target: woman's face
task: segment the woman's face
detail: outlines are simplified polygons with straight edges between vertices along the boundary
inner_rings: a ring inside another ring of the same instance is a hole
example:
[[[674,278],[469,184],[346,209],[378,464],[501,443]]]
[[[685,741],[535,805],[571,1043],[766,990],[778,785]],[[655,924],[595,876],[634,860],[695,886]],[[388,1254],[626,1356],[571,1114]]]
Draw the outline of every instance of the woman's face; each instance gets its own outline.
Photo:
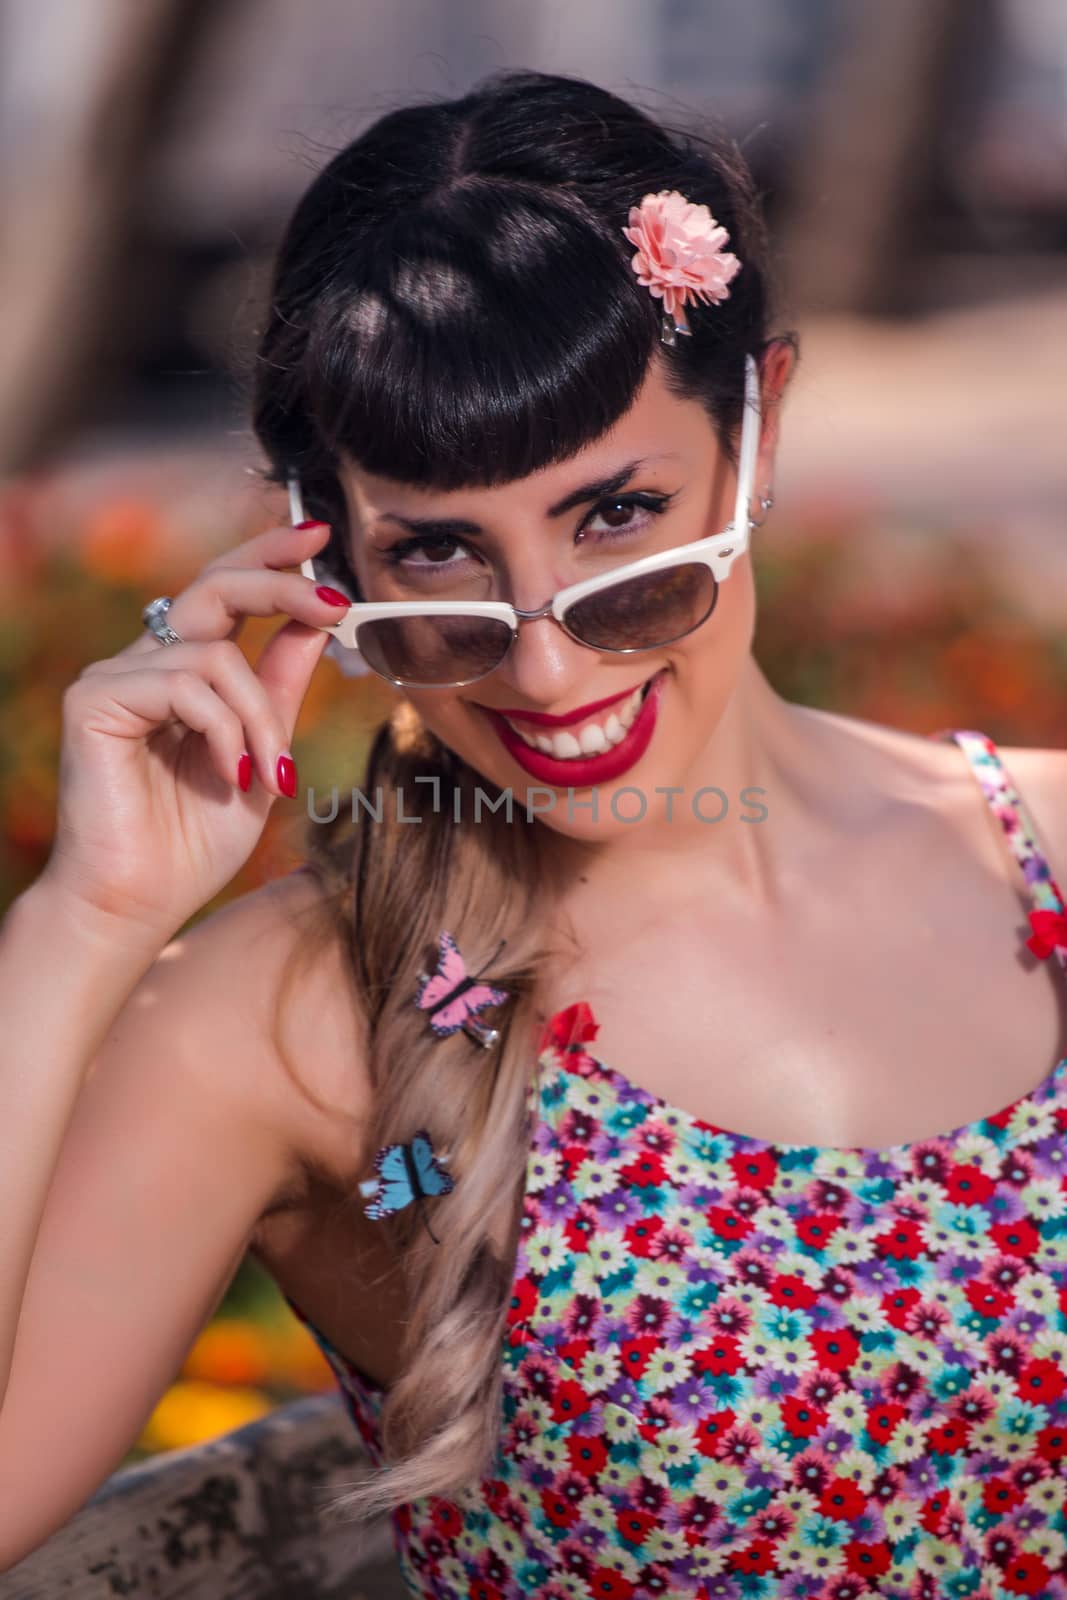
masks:
[[[440,492],[376,476],[349,462],[343,474],[353,545],[350,555],[365,599],[499,599],[531,611],[544,605],[559,589],[657,551],[691,543],[721,531],[733,515],[736,477],[701,404],[672,395],[656,360],[632,407],[608,432],[569,459],[500,486]],[[601,651],[573,640],[551,616],[522,622],[508,657],[496,671],[464,687],[404,690],[428,727],[490,783],[512,793],[514,807],[530,807],[548,826],[579,841],[604,841],[629,829],[640,811],[649,822],[662,814],[664,787],[683,786],[724,712],[748,656],[756,616],[751,566],[747,552],[735,560],[706,621],[673,644],[627,655]],[[764,413],[776,399],[792,363],[771,355],[763,366]],[[771,479],[776,406],[765,424],[755,479],[757,495]]]

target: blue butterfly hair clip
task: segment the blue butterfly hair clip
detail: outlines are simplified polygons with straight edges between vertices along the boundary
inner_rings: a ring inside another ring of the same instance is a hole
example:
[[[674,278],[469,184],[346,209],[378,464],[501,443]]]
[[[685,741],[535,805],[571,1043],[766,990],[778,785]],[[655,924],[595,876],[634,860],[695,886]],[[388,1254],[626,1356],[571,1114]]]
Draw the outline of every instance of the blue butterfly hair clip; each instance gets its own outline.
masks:
[[[510,997],[510,991],[477,982],[480,973],[494,961],[507,941],[502,940],[495,953],[476,974],[469,975],[455,940],[449,932],[443,930],[438,939],[438,962],[434,974],[420,974],[415,1003],[421,1010],[429,1010],[431,1027],[439,1038],[447,1037],[461,1029],[488,1050],[499,1040],[499,1031],[479,1021],[474,1013],[484,1008],[501,1004]]]
[[[441,1243],[430,1226],[423,1207],[424,1197],[446,1194],[454,1188],[454,1178],[443,1169],[448,1157],[434,1155],[430,1134],[425,1130],[418,1130],[409,1143],[399,1142],[385,1146],[377,1152],[374,1163],[378,1176],[359,1183],[359,1190],[365,1196],[374,1196],[364,1210],[368,1218],[377,1220],[396,1213],[414,1201],[434,1243]]]

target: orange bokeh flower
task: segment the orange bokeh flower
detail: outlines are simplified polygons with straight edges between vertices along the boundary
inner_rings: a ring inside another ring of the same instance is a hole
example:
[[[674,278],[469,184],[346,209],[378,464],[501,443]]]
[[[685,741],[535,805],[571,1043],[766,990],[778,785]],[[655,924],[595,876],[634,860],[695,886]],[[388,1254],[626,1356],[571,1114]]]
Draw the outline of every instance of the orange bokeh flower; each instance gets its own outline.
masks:
[[[258,1326],[244,1319],[226,1318],[216,1320],[202,1331],[188,1355],[182,1369],[183,1378],[220,1383],[255,1385],[267,1382],[274,1368],[274,1358],[270,1340]]]
[[[128,498],[104,501],[87,515],[80,547],[81,558],[87,570],[96,576],[115,583],[143,583],[159,573],[163,543],[163,524],[159,506],[150,500]]]
[[[137,1442],[140,1449],[155,1452],[186,1448],[210,1441],[264,1417],[276,1408],[276,1403],[269,1395],[245,1386],[224,1387],[196,1381],[182,1381],[172,1385],[154,1408]]]

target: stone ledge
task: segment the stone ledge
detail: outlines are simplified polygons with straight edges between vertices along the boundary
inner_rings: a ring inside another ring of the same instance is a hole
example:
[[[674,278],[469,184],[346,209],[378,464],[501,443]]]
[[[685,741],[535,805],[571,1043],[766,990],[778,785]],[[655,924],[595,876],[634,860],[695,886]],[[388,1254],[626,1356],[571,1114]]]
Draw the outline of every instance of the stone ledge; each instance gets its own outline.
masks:
[[[326,1394],[283,1406],[258,1421],[206,1444],[161,1455],[115,1473],[72,1520],[39,1549],[0,1578],[0,1600],[55,1600],[67,1594],[82,1600],[118,1596],[194,1600],[401,1600],[408,1593],[398,1570],[388,1518],[355,1524],[325,1510],[368,1459],[338,1396]]]

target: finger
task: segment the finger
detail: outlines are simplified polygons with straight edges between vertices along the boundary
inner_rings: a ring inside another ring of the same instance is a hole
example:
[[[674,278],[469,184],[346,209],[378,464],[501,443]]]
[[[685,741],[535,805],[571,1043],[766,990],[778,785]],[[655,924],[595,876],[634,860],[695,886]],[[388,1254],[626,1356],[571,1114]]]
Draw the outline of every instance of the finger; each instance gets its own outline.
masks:
[[[286,730],[287,738],[291,741],[296,727],[298,715],[316,665],[320,659],[330,636],[299,621],[290,621],[273,635],[260,654],[255,669]]]
[[[332,626],[342,618],[348,603],[329,595],[340,593],[332,586],[297,573],[286,573],[262,566],[211,566],[198,575],[171,603],[166,620],[183,642],[236,638],[245,619],[251,615],[266,617],[282,614],[297,617],[316,626]],[[148,629],[117,653],[119,657],[154,654],[162,644]]]
[[[165,647],[149,633],[111,658],[125,661],[133,654],[154,662],[162,648],[179,649],[187,644],[235,639],[242,622],[249,616],[266,617],[281,615],[302,620],[316,627],[331,627],[342,619],[348,606],[339,593],[299,573],[281,573],[263,568],[230,568],[204,572],[172,604],[167,620],[180,636],[180,643]],[[333,592],[339,598],[323,598]]]
[[[296,526],[282,524],[273,526],[237,545],[222,551],[210,562],[205,570],[234,566],[281,568],[291,565],[320,550],[326,543],[331,531],[329,524],[314,519]]]
[[[189,641],[177,646],[161,647],[145,661],[142,670],[168,675],[188,670],[198,673],[222,698],[238,717],[244,730],[245,748],[252,757],[254,769],[264,785],[276,793],[284,793],[278,781],[278,761],[281,756],[291,757],[289,746],[290,734],[268,690],[237,642],[223,639],[208,641]],[[109,676],[129,669],[114,657],[87,669],[87,675]]]
[[[252,756],[255,771],[265,787],[276,793],[284,793],[279,780],[279,762],[282,757],[291,759],[290,732],[267,688],[237,644],[225,639],[190,647],[189,653],[195,667],[237,716],[244,730],[245,748]]]
[[[76,706],[80,696],[93,696],[90,705],[75,712],[73,735],[96,734],[141,740],[174,718],[206,739],[214,768],[229,788],[238,787],[239,762],[247,743],[241,719],[225,701],[194,669],[186,667],[165,674],[135,670],[109,676],[104,684],[99,678],[80,678],[67,689],[67,703]]]

